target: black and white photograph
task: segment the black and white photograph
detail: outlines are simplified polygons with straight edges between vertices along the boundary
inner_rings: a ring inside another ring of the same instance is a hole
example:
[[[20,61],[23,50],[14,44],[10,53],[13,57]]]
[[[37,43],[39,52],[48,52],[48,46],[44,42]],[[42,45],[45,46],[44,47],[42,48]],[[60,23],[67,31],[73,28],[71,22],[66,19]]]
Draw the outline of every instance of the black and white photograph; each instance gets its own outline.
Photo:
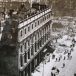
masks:
[[[76,0],[0,0],[0,76],[76,76]]]

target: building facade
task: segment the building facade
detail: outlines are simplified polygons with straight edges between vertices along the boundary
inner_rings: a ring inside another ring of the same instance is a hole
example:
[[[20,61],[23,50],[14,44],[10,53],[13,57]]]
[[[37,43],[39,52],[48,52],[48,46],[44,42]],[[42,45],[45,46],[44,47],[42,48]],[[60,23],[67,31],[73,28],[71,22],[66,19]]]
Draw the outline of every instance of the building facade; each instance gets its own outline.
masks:
[[[51,22],[51,16],[52,12],[51,9],[47,8],[44,10],[40,11],[36,14],[30,18],[27,18],[29,19],[23,21],[19,23],[18,28],[18,49],[17,47],[18,51],[18,62],[19,76],[31,76],[31,72],[33,72],[35,68],[36,67],[37,67],[42,60],[43,58],[42,54],[43,50],[44,47],[48,44],[50,40],[51,28],[52,25],[51,24],[52,20]]]

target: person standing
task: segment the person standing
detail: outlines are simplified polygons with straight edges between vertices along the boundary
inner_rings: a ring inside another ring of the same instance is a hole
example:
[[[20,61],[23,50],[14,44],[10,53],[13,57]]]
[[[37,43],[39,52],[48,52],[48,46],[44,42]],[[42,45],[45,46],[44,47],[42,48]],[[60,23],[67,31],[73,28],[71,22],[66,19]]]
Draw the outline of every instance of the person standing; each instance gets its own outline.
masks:
[[[65,55],[64,58],[63,60],[65,60]]]
[[[65,66],[65,63],[64,62],[62,68],[66,67]]]

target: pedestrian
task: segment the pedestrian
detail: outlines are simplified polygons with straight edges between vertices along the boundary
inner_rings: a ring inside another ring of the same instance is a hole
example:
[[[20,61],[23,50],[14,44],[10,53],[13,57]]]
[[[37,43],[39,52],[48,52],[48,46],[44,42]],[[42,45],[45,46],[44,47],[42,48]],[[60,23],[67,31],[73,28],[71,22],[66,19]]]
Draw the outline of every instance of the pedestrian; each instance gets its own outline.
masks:
[[[54,73],[53,76],[56,76]]]
[[[71,61],[72,57],[72,56],[69,57]]]
[[[68,53],[68,59],[69,57],[71,54],[72,53]]]
[[[53,73],[51,71],[51,76],[53,76]]]
[[[68,60],[70,55],[68,52]]]
[[[57,57],[56,60],[57,62]]]
[[[65,66],[65,63],[63,63],[63,67],[62,68],[66,67]]]
[[[63,69],[65,67],[65,63],[63,63]]]
[[[73,51],[73,49],[72,47],[70,51]]]
[[[62,55],[60,55],[60,58],[62,58]]]
[[[60,69],[57,69],[58,75],[60,71],[58,70]]]
[[[65,55],[64,58],[63,60],[65,60]]]
[[[59,60],[60,62],[60,58],[59,56]]]
[[[75,46],[74,42],[73,44],[73,48]]]

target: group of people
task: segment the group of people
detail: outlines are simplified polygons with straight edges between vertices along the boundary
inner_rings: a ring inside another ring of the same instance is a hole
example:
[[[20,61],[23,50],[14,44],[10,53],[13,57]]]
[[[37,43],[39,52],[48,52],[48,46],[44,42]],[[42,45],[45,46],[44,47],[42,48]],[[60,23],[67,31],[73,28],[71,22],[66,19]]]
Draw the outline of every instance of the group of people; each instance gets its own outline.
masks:
[[[60,70],[55,66],[56,67],[52,67],[52,69],[51,76],[55,76],[59,74]]]
[[[75,40],[73,38],[72,43],[71,47],[70,45],[70,50],[66,49],[63,53],[63,55],[58,56],[60,57],[54,58],[56,59],[55,62],[60,62],[61,58],[62,59],[64,60],[62,64],[62,67],[60,68],[64,68],[65,66],[65,60],[68,59],[66,60],[71,60],[72,58],[72,53],[74,50],[75,44]],[[55,75],[60,73],[58,72],[60,72],[58,68],[56,68],[56,66],[51,69],[55,71],[55,72],[51,72],[51,76],[57,76]],[[66,55],[65,56],[65,54],[66,54]],[[57,70],[58,71],[56,71],[56,70]]]

